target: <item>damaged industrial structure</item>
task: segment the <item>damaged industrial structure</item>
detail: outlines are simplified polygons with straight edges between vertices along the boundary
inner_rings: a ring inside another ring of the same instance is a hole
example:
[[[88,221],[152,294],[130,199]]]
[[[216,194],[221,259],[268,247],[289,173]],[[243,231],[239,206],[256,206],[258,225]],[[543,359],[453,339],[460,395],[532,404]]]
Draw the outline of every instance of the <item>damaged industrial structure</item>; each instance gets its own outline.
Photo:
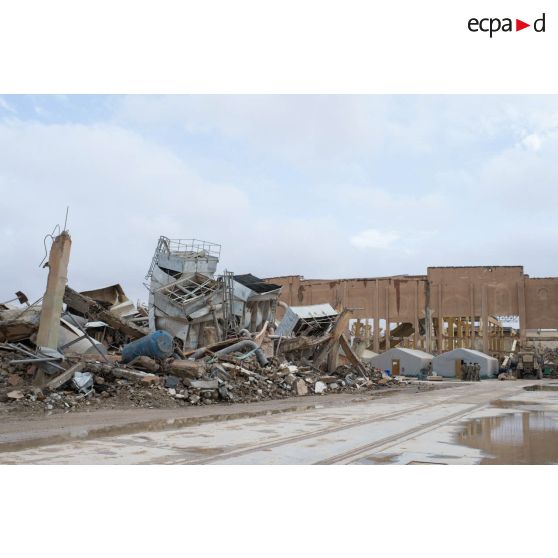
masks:
[[[258,331],[266,324],[273,323],[281,286],[268,283],[250,274],[239,275],[226,271],[219,277],[215,276],[221,248],[218,244],[196,240],[171,240],[165,237],[160,237],[151,265],[146,277],[149,281],[149,325],[151,330],[163,329],[180,341],[183,349],[192,349],[237,335],[243,330]]]
[[[217,244],[194,239],[175,240],[160,236],[147,274],[148,304],[135,306],[119,284],[78,293],[66,283],[71,247],[70,235],[65,230],[54,239],[49,255],[47,288],[42,299],[30,305],[24,293],[18,292],[16,298],[0,305],[0,401],[27,409],[70,410],[95,402],[112,406],[125,402],[146,407],[249,401],[332,392],[373,390],[405,383],[363,363],[354,353],[347,335],[351,309],[336,310],[328,304],[306,309],[286,306],[280,299],[281,286],[249,274],[217,273],[221,247]],[[279,323],[276,314],[279,306],[287,313]]]
[[[467,348],[480,351],[500,359],[509,353],[516,338],[524,345],[544,341],[558,340],[558,277],[532,278],[524,273],[523,266],[469,266],[465,267],[428,267],[426,275],[404,275],[349,279],[306,279],[297,275],[268,278],[269,282],[282,286],[281,299],[286,305],[308,305],[328,303],[335,307],[355,307],[354,317],[358,320],[355,334],[361,344],[377,353],[399,346],[437,354],[457,348]],[[506,326],[510,319],[517,323],[515,327]]]
[[[558,278],[531,279],[520,266],[496,267],[428,268],[426,275],[336,280],[307,280],[297,275],[262,279],[251,274],[217,273],[222,246],[202,240],[159,238],[145,278],[149,303],[134,305],[119,283],[78,293],[68,285],[67,276],[72,242],[67,230],[55,237],[49,253],[47,286],[43,298],[31,304],[25,294],[18,290],[15,298],[0,305],[0,403],[28,410],[74,410],[93,402],[113,406],[124,403],[145,407],[211,404],[341,392],[401,388],[410,376],[420,380],[512,378],[514,366],[523,372],[554,373],[557,353],[541,347],[541,330],[558,330]],[[518,327],[506,326],[503,317],[516,316]]]

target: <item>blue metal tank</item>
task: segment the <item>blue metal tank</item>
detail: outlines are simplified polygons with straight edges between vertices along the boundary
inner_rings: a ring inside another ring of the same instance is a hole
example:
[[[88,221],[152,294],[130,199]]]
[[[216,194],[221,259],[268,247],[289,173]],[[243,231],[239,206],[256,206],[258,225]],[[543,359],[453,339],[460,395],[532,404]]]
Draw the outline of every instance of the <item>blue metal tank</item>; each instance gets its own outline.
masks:
[[[131,361],[138,356],[147,356],[156,359],[162,359],[171,356],[173,352],[173,337],[166,331],[158,330],[142,338],[136,340],[126,345],[122,349],[122,358],[121,362],[125,364]]]

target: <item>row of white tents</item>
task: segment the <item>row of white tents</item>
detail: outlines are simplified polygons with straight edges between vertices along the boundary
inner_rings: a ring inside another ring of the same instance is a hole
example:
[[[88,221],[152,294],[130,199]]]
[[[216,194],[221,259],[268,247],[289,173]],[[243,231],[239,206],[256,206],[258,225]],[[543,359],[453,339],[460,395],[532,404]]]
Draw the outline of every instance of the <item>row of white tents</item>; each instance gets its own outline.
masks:
[[[463,364],[478,364],[480,368],[480,375],[483,379],[497,376],[499,367],[498,360],[481,352],[469,349],[459,348],[434,356],[423,351],[396,347],[381,354],[371,354],[370,350],[365,352],[369,353],[363,358],[373,366],[388,371],[394,375],[411,376],[417,376],[421,370],[429,369],[441,376],[451,378],[460,378]]]

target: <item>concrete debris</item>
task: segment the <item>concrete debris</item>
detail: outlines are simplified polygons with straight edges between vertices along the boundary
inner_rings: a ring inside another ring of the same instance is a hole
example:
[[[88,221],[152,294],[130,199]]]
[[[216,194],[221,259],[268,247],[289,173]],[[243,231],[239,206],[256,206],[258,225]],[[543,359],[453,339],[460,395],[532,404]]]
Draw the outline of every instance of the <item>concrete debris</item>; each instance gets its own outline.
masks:
[[[94,379],[93,375],[89,372],[84,372],[76,371],[73,377],[72,382],[75,388],[78,392],[87,393],[92,389],[94,383]]]
[[[59,388],[69,381],[73,378],[75,374],[83,369],[84,364],[80,362],[75,364],[68,369],[57,376],[48,382],[45,386],[45,388],[51,390],[55,390]]]
[[[139,356],[130,361],[129,365],[151,372],[156,372],[160,371],[160,364],[153,359],[147,356]]]
[[[252,402],[300,396],[383,389],[400,385],[399,380],[382,378],[382,372],[361,361],[353,350],[347,337],[350,308],[337,311],[328,305],[286,308],[285,317],[277,325],[275,311],[279,304],[280,286],[266,282],[253,275],[215,274],[221,246],[203,241],[160,238],[148,273],[149,305],[135,305],[128,299],[120,285],[79,292],[65,284],[71,241],[65,231],[54,240],[49,260],[49,274],[45,296],[50,305],[29,304],[26,296],[18,298],[21,307],[10,306],[11,301],[0,306],[0,412],[72,412],[98,406],[113,408],[128,406],[155,408],[238,402]]]
[[[7,382],[12,386],[14,387],[22,383],[23,381],[21,377],[19,375],[15,374],[9,374],[7,378]]]
[[[317,381],[314,385],[314,393],[319,394],[325,393],[327,390],[327,384],[322,381]]]
[[[145,328],[139,327],[132,322],[112,313],[109,309],[104,308],[101,304],[93,299],[66,286],[64,294],[64,300],[70,312],[85,317],[89,322],[101,321],[108,324],[112,329],[121,334],[124,339],[138,339],[145,336],[148,332]]]
[[[180,383],[180,378],[170,375],[165,377],[164,382],[164,386],[167,388],[176,388]]]
[[[218,380],[210,380],[206,381],[200,380],[187,380],[186,383],[189,387],[196,389],[205,390],[209,390],[218,389],[219,385]]]
[[[293,382],[292,387],[293,390],[296,395],[299,396],[307,395],[308,391],[308,388],[306,382],[302,379],[298,379]]]
[[[171,360],[168,366],[170,370],[173,374],[182,378],[199,379],[205,371],[205,366],[203,361],[181,360]]]
[[[0,341],[5,342],[15,342],[29,339],[36,333],[38,329],[41,311],[40,307],[28,307],[24,309],[7,307],[7,309],[0,308]]]

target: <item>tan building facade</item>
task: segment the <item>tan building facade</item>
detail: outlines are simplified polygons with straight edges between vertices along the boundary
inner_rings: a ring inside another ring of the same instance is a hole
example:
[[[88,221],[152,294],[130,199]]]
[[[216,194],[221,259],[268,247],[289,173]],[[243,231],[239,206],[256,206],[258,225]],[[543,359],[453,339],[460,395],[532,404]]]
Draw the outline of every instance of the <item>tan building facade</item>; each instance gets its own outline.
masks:
[[[354,308],[354,318],[366,321],[370,331],[370,348],[377,352],[398,345],[433,352],[440,352],[460,347],[475,349],[498,357],[510,349],[499,317],[514,317],[519,323],[519,336],[524,342],[527,329],[558,329],[558,278],[531,278],[525,274],[522,266],[473,266],[469,267],[428,267],[426,275],[324,280],[304,278],[300,276],[273,277],[266,280],[282,286],[281,300],[294,306],[328,303],[337,308]]]

